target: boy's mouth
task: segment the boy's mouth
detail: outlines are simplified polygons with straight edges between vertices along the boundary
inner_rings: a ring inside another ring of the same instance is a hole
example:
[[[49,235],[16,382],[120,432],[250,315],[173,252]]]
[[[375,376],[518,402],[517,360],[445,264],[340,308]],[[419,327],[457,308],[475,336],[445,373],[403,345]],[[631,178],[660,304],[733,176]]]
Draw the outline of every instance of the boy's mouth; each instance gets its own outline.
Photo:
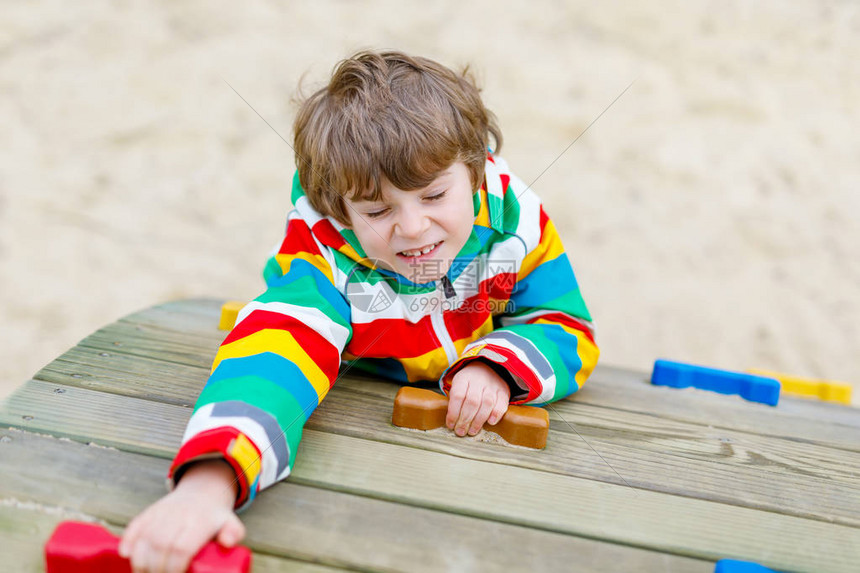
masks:
[[[418,249],[407,250],[396,253],[400,257],[412,259],[423,257],[428,255],[434,252],[442,242],[441,241],[424,246]]]

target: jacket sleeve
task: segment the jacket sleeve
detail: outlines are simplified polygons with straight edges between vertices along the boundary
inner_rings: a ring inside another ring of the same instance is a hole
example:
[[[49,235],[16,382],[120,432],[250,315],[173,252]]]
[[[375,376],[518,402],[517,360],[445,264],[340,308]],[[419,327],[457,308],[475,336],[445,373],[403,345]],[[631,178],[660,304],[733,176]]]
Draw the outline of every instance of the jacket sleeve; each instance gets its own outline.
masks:
[[[572,268],[553,223],[539,206],[539,238],[520,264],[505,313],[497,317],[498,328],[467,346],[459,358],[442,376],[441,383],[444,392],[448,392],[453,375],[466,364],[474,360],[488,361],[497,364],[496,372],[504,370],[512,387],[511,404],[542,405],[567,397],[581,387],[596,365],[600,352],[595,342],[592,321],[581,294]]]
[[[259,491],[289,476],[305,422],[336,380],[342,353],[351,335],[349,306],[335,285],[332,270],[334,263],[328,248],[315,241],[306,222],[291,215],[285,238],[277,253],[270,258],[264,272],[267,285],[266,292],[243,308],[233,329],[222,343],[215,357],[210,376],[198,399],[168,476],[168,485],[173,487],[190,462],[211,458],[223,458],[233,467],[239,486],[236,509],[247,507]]]

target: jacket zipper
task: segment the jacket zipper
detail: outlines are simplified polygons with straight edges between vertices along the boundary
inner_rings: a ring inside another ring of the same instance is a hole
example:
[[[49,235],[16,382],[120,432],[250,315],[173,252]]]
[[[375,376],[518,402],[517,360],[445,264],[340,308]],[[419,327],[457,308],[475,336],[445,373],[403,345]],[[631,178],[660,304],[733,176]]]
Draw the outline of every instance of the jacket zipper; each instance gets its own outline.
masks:
[[[458,357],[454,343],[444,323],[442,304],[439,304],[439,311],[434,311],[431,315],[431,323],[436,336],[446,353],[447,360],[449,365],[456,361]],[[440,282],[442,301],[457,295],[447,276],[443,276]]]

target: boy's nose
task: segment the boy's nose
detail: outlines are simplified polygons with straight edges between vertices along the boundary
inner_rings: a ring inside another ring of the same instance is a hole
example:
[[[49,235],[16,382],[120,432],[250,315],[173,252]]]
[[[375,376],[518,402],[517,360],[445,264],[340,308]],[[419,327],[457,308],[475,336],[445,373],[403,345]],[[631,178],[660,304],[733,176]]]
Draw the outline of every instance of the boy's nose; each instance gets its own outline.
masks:
[[[406,238],[417,238],[424,234],[429,228],[429,218],[418,212],[410,212],[405,210],[401,214],[396,223],[396,229],[399,235]]]

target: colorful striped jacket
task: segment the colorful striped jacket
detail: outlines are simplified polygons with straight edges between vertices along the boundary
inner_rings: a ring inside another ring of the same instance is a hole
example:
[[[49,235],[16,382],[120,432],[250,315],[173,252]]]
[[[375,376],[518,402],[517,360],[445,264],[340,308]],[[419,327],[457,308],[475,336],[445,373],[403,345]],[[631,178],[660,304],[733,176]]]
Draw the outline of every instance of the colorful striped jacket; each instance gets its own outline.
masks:
[[[453,373],[468,361],[479,359],[499,363],[522,392],[512,392],[512,403],[542,405],[565,397],[578,390],[596,365],[599,351],[594,342],[591,319],[555,228],[536,195],[511,173],[502,159],[489,156],[483,186],[474,196],[475,223],[470,237],[443,280],[421,285],[370,264],[352,231],[312,210],[296,175],[285,238],[263,271],[268,290],[241,310],[235,326],[220,346],[209,378],[197,402],[168,478],[171,485],[179,478],[185,463],[209,457],[224,457],[236,472],[240,487],[237,508],[248,505],[258,492],[289,475],[305,422],[336,381],[342,360],[361,370],[407,382],[436,379],[447,393]]]

